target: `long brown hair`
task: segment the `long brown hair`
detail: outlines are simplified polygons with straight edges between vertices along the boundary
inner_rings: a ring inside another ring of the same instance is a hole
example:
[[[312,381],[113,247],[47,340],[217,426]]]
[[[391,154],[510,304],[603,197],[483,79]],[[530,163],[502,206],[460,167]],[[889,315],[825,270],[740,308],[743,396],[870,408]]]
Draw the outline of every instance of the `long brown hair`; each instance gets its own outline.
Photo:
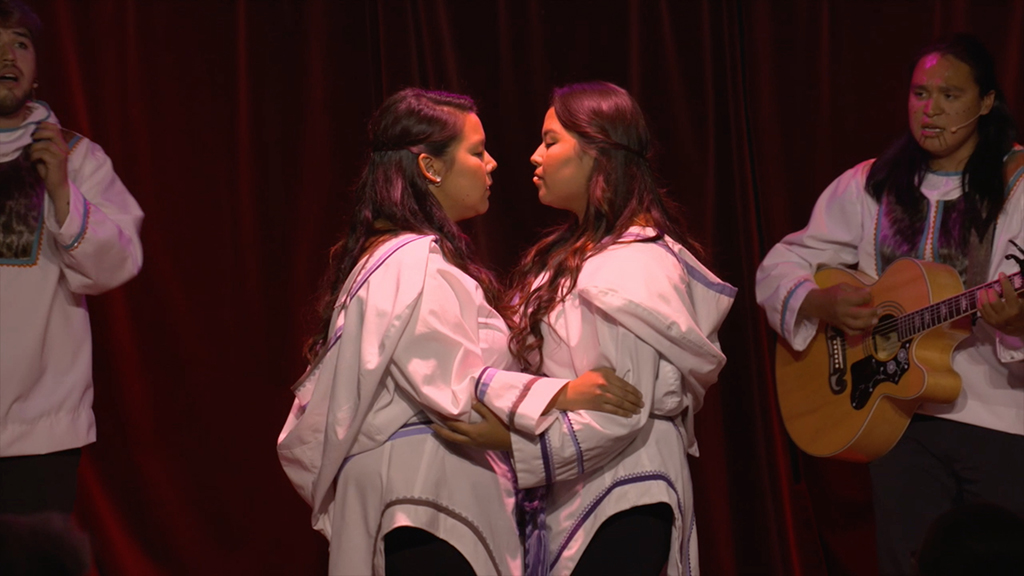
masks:
[[[479,283],[489,304],[507,318],[507,312],[493,276],[473,260],[468,239],[448,216],[426,183],[417,163],[419,154],[425,153],[437,157],[446,157],[462,135],[467,115],[477,111],[472,99],[463,95],[412,88],[407,88],[389,97],[374,114],[369,126],[371,150],[355,190],[357,205],[349,234],[331,249],[328,270],[323,280],[318,300],[318,326],[307,342],[305,353],[308,360],[314,360],[329,335],[333,310],[343,284],[364,254],[381,241],[403,232],[434,235],[445,258]]]
[[[678,225],[678,209],[665,197],[664,190],[658,186],[652,167],[653,145],[644,116],[636,101],[622,88],[606,82],[589,82],[564,86],[553,91],[551,105],[561,125],[574,136],[584,152],[593,155],[594,162],[587,186],[587,207],[581,219],[573,218],[548,232],[525,256],[521,265],[513,275],[512,296],[520,311],[514,323],[510,340],[510,351],[527,371],[538,372],[543,362],[541,325],[555,306],[562,302],[575,287],[584,262],[619,238],[632,226],[641,223],[656,230],[656,236],[642,241],[655,241],[667,236],[686,246],[693,252],[700,254],[700,247],[687,239]],[[535,286],[536,280],[546,274],[545,281]]]
[[[924,49],[914,61],[914,66],[927,55],[936,54],[952,57],[968,66],[983,98],[990,92],[995,92],[994,104],[989,113],[978,118],[978,142],[961,175],[967,225],[962,227],[960,241],[966,249],[972,231],[982,240],[997,220],[1005,201],[1003,159],[1012,150],[1016,137],[1016,128],[1004,95],[997,82],[995,60],[978,38],[967,35],[957,35],[945,41],[941,41]],[[887,193],[901,206],[921,214],[927,211],[926,200],[920,192],[920,186],[929,167],[930,156],[914,138],[909,129],[873,162],[865,183],[870,194],[880,203]]]

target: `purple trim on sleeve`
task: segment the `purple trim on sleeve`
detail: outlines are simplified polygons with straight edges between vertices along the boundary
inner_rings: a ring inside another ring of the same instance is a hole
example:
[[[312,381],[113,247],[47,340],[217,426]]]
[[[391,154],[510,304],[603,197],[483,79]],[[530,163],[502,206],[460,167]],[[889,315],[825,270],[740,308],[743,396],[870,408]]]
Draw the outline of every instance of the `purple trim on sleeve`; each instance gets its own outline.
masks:
[[[497,373],[497,370],[492,367],[485,366],[478,375],[475,386],[476,396],[478,400],[482,402],[490,385]]]
[[[551,452],[550,439],[546,429],[540,436],[540,445],[545,477],[545,484],[550,486],[554,481],[550,454]]]
[[[534,377],[526,382],[513,404],[509,412],[508,418],[509,422],[508,421],[509,426],[514,428],[514,422],[515,416],[518,410],[535,383],[541,379],[540,377]]]
[[[585,471],[583,457],[580,445],[570,418],[567,412],[561,411],[560,414],[564,425],[571,439],[576,453],[577,467],[579,475],[583,475]]]
[[[797,289],[799,287],[805,283],[810,282],[810,280],[804,279],[793,286],[787,294],[784,300],[780,318],[780,333],[785,339],[786,321],[786,316],[790,301]]]
[[[83,210],[82,221],[80,229],[71,242],[70,242],[62,247],[68,252],[75,250],[80,244],[86,235],[91,209],[90,210],[91,205],[87,198],[83,197]]]

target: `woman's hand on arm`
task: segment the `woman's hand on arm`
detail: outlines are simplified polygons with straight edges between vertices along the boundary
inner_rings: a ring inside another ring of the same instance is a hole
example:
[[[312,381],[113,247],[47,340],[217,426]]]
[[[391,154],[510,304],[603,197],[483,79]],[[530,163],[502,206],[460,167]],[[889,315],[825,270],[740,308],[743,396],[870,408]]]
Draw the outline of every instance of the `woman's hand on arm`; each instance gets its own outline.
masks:
[[[644,404],[641,392],[628,382],[617,376],[611,368],[598,368],[587,372],[567,383],[551,401],[543,413],[547,414],[554,409],[563,411],[593,410],[627,418],[640,414]]]
[[[447,441],[480,449],[510,451],[512,447],[509,428],[489,409],[484,405],[478,402],[474,402],[472,409],[483,418],[483,422],[473,423],[467,423],[456,420],[448,420],[445,425],[433,424],[430,427],[433,431]]]

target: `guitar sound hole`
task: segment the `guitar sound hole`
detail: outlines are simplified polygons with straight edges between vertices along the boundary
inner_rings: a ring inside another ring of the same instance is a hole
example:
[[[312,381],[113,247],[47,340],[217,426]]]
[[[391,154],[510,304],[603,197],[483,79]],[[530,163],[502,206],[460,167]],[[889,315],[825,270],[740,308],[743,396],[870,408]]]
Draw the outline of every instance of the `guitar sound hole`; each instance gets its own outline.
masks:
[[[881,315],[878,324],[872,333],[870,340],[870,346],[872,355],[879,360],[885,362],[893,359],[899,352],[901,345],[898,333],[894,326],[888,326],[888,322],[896,318],[892,314]]]

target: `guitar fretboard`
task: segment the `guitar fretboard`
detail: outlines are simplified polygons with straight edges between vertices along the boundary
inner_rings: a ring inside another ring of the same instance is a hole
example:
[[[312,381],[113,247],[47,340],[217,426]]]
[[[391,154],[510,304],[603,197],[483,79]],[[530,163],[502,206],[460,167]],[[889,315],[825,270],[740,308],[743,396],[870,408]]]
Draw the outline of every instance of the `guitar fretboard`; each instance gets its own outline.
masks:
[[[1002,295],[1001,283],[997,280],[976,287],[954,296],[884,322],[876,329],[876,333],[890,333],[895,330],[900,341],[912,338],[932,328],[947,323],[976,312],[979,308],[978,297],[979,292],[984,289],[994,289]],[[1015,292],[1020,293],[1024,288],[1024,276],[1019,272],[1008,277]]]

